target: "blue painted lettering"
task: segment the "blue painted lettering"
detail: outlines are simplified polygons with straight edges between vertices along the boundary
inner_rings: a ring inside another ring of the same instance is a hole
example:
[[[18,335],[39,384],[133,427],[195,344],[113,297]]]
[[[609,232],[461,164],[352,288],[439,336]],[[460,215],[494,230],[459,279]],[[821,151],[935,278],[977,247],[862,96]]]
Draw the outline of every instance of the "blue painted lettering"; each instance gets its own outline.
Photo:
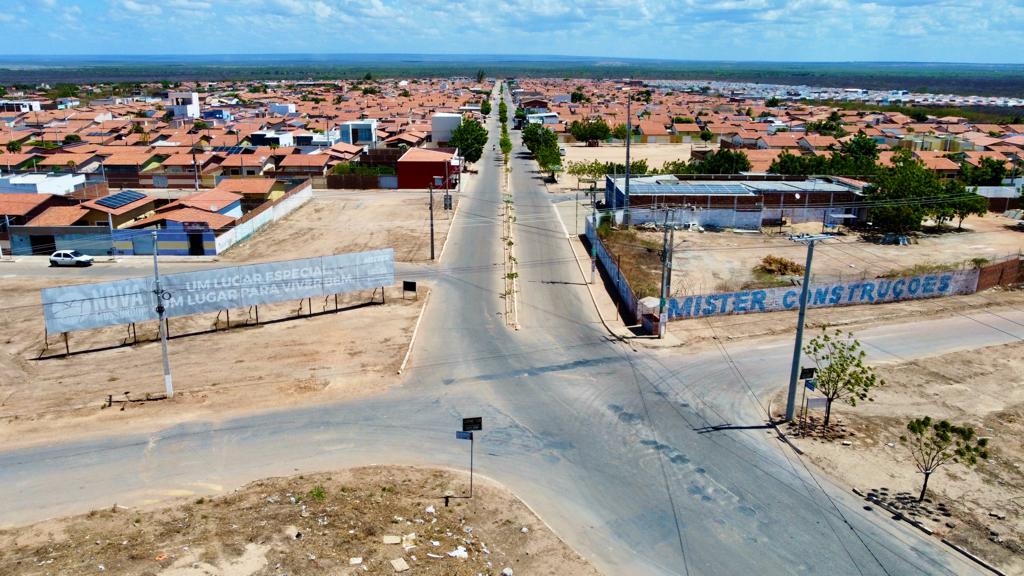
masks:
[[[782,301],[784,308],[789,309],[793,308],[796,305],[797,295],[796,291],[792,290],[788,290],[784,295]]]
[[[921,279],[918,277],[914,277],[909,280],[907,287],[907,291],[911,296],[915,296],[919,292],[921,285]]]
[[[892,280],[879,280],[876,285],[876,289],[875,292],[878,300],[883,300],[887,298],[889,294],[892,284]]]
[[[700,316],[700,312],[703,296],[695,296],[691,316],[696,317]]]
[[[827,286],[822,287],[814,287],[813,304],[816,305],[825,305],[827,301],[828,292],[829,290]]]
[[[733,311],[738,313],[747,311],[748,301],[750,294],[749,292],[739,292],[734,294],[733,307]]]
[[[723,296],[717,295],[710,295],[705,297],[705,305],[702,314],[705,315],[714,315],[717,307],[716,299],[717,300]]]
[[[864,284],[860,283],[853,283],[848,286],[849,293],[848,291],[846,302],[852,302],[856,294],[858,288],[859,288]]]
[[[765,307],[766,291],[761,290],[751,292],[751,302],[750,309],[753,310],[756,308],[762,312],[765,312]]]
[[[721,296],[721,303],[719,307],[719,313],[724,315],[727,311],[727,306],[729,299],[734,294],[726,294]]]
[[[862,292],[860,300],[862,301],[875,302],[874,291],[875,287],[873,283],[868,282],[863,284]]]
[[[950,290],[951,285],[952,275],[942,275],[939,279],[938,293],[945,293]]]
[[[828,304],[833,305],[838,304],[841,300],[843,292],[843,285],[837,285],[832,288]]]
[[[922,286],[922,290],[923,294],[933,294],[935,291],[935,286],[938,279],[934,276],[928,276],[924,278]]]
[[[900,279],[893,282],[892,293],[894,299],[898,299],[902,297],[904,289],[905,279]]]

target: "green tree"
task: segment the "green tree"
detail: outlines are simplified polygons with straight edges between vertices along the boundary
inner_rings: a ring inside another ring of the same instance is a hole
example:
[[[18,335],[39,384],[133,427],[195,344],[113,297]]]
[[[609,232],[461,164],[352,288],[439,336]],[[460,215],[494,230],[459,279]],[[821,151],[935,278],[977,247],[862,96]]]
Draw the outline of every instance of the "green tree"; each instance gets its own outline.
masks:
[[[929,203],[941,201],[942,185],[937,175],[912,158],[910,151],[905,149],[897,151],[893,158],[893,167],[884,169],[879,172],[874,184],[866,189],[867,200],[874,205],[869,211],[870,219],[880,231],[888,233],[905,234],[906,232],[920,229],[923,218],[929,214]]]
[[[625,140],[628,136],[628,127],[624,124],[617,124],[612,131],[612,136],[619,140]]]
[[[372,81],[373,77],[372,73],[368,71],[368,73],[367,71],[363,77],[364,82],[365,81]]]
[[[917,468],[924,476],[918,502],[924,501],[930,476],[940,467],[951,462],[957,462],[969,467],[975,465],[979,459],[988,459],[988,438],[976,438],[974,429],[968,426],[959,426],[951,424],[945,420],[934,422],[929,416],[910,421],[907,425],[908,434],[900,437],[901,442],[907,445]]]
[[[988,200],[977,193],[976,187],[969,191],[961,181],[951,180],[946,183],[944,191],[948,200],[947,208],[951,219],[955,217],[958,221],[957,230],[962,230],[962,222],[969,216],[973,215],[984,216],[988,209]]]
[[[477,73],[476,74],[476,82],[478,83],[482,83],[486,77],[486,72],[482,69],[478,69]]]
[[[480,111],[483,116],[487,116],[491,113],[492,109],[491,101],[486,98],[481,101],[480,106]]]
[[[76,134],[67,134],[63,139],[63,143],[66,144],[81,142],[82,139],[80,135]]]
[[[479,121],[471,120],[463,120],[461,124],[453,131],[449,142],[449,146],[458,148],[463,158],[468,162],[473,163],[478,161],[481,157],[488,138],[488,132]]]
[[[510,154],[512,150],[513,146],[512,141],[507,133],[501,136],[499,143],[499,145],[503,155],[504,163],[506,164],[508,163]]]
[[[844,336],[838,329],[831,336],[824,328],[821,333],[804,346],[804,352],[812,358],[817,368],[816,378],[817,388],[826,398],[826,408],[823,426],[827,433],[833,402],[840,400],[854,407],[858,401],[871,400],[869,394],[873,388],[884,385],[884,381],[878,378],[873,369],[865,364],[866,354],[859,342],[849,333]]]
[[[582,91],[580,86],[576,91],[573,91],[570,95],[570,99],[572,103],[579,103],[589,101],[589,99]]]
[[[751,164],[745,153],[739,150],[735,151],[724,149],[720,149],[709,154],[702,160],[691,162],[690,166],[693,173],[706,174],[737,174],[751,170]]]
[[[699,134],[700,139],[705,142],[710,142],[713,138],[713,133],[706,128],[702,128],[701,132]]]
[[[537,123],[530,123],[522,130],[522,138],[523,144],[531,153],[536,154],[543,146],[553,144],[557,151],[557,135],[553,132],[542,125]]]
[[[672,118],[672,124],[694,124],[694,119],[690,117],[682,116],[676,116]]]
[[[399,92],[399,96],[404,98],[408,98],[412,95],[408,89],[403,89]]]
[[[574,120],[570,126],[570,132],[577,141],[585,142],[606,140],[611,134],[611,130],[607,124],[603,119],[598,119],[582,122]]]
[[[201,131],[206,130],[210,127],[206,121],[202,120],[195,120],[193,123],[193,130],[197,133]]]
[[[984,157],[979,161],[979,165],[976,167],[967,162],[962,163],[962,174],[965,184],[972,186],[997,186],[1001,184],[1003,179],[1007,178],[1008,172],[1005,161]]]
[[[503,99],[499,101],[498,111],[499,113],[499,121],[503,124],[507,124],[508,116],[508,110],[506,102]]]
[[[9,141],[6,146],[6,150],[11,153],[18,153],[22,151],[22,143],[18,141]]]
[[[766,107],[770,108],[774,108],[779,107],[781,103],[779,98],[773,96],[767,99],[765,103]]]
[[[524,109],[517,107],[517,108],[514,114],[514,118],[521,122],[525,122],[526,118],[526,113]]]

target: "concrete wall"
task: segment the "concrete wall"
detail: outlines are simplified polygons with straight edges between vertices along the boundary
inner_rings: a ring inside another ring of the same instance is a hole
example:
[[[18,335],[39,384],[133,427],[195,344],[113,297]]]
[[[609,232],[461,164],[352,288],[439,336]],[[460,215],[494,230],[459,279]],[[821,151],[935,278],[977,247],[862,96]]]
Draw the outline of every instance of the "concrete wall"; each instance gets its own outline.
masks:
[[[258,211],[251,212],[231,229],[216,237],[215,248],[217,254],[222,253],[233,245],[246,239],[263,227],[286,216],[312,198],[312,183],[308,180],[291,190],[278,201]]]

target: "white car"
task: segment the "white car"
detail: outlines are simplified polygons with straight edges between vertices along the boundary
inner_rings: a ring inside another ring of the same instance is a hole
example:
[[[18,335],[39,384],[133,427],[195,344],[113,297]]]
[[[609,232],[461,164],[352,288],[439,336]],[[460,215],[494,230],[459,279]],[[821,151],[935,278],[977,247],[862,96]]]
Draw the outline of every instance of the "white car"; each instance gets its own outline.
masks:
[[[76,250],[64,250],[54,252],[49,258],[50,266],[91,266],[94,260],[92,256],[83,254]]]

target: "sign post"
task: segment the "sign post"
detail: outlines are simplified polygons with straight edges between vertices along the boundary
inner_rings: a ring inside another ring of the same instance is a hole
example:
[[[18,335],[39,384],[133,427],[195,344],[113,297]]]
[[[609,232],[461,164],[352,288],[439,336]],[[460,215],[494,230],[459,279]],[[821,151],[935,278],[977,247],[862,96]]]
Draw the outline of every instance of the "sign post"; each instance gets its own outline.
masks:
[[[471,441],[470,462],[470,491],[469,498],[473,498],[473,474],[474,440],[473,431],[482,431],[482,417],[473,417],[469,418],[463,418],[461,432],[456,432],[457,439],[467,439]]]

